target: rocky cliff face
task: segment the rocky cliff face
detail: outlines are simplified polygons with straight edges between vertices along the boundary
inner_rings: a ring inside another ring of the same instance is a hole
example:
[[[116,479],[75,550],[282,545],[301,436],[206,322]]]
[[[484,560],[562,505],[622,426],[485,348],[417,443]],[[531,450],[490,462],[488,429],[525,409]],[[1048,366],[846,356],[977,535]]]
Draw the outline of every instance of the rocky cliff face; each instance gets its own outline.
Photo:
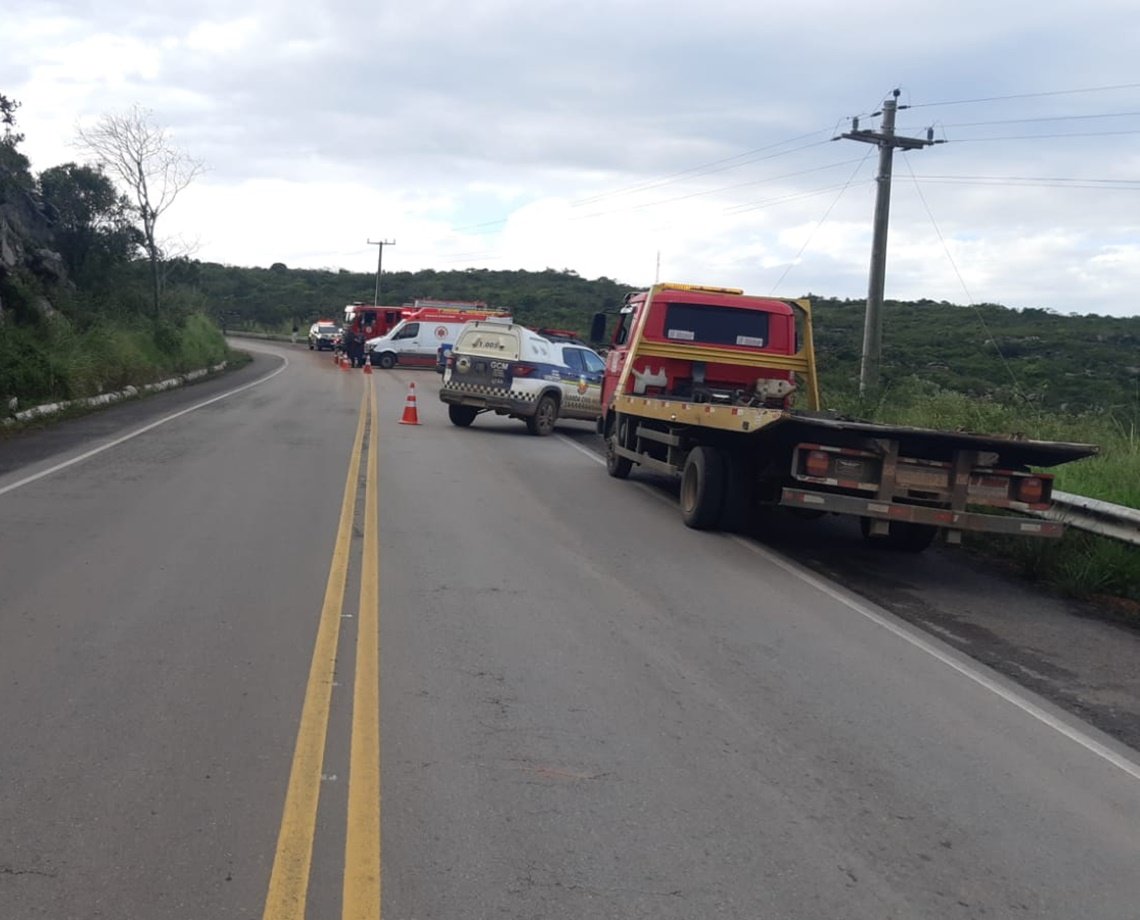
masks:
[[[69,283],[62,258],[56,250],[51,224],[34,192],[28,188],[30,177],[18,175],[0,165],[0,319],[13,305],[5,302],[5,292],[12,290],[17,282],[23,291],[31,291],[29,307],[49,315],[54,312],[49,297],[51,292]]]

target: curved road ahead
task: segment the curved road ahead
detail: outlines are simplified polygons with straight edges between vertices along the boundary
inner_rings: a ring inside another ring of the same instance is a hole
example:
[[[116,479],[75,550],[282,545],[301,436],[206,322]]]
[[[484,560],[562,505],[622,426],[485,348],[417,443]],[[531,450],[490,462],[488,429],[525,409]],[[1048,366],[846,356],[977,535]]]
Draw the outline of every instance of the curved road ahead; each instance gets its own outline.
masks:
[[[684,529],[667,489],[608,479],[591,447],[590,426],[568,422],[553,438],[530,438],[520,423],[482,416],[466,431],[449,426],[431,373],[398,370],[369,376],[335,370],[327,356],[259,343],[255,363],[232,375],[0,445],[0,915],[7,920],[354,917],[424,918],[1058,918],[1135,918],[1140,907],[1140,760],[1137,753],[913,626],[751,539]],[[409,382],[417,382],[420,426],[398,425]]]

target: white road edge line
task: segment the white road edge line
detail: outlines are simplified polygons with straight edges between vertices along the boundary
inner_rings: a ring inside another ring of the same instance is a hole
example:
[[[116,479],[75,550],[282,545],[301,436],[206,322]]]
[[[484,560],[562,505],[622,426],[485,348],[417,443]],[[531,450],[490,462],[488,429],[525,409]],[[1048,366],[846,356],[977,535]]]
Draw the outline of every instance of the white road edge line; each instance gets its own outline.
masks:
[[[605,459],[574,441],[573,439],[561,434],[556,434],[557,439],[586,456],[590,459],[604,466],[605,464]]]
[[[0,488],[0,496],[77,464],[187,414],[222,400],[268,381],[285,370],[289,365],[288,357],[282,357],[284,362],[281,367],[254,381],[223,393],[157,420],[129,433],[74,457]]]
[[[957,659],[934,643],[893,622],[882,614],[837,590],[821,578],[782,556],[738,535],[727,535],[729,539],[811,586],[956,671],[1070,740],[1116,767],[1134,779],[1140,780],[1140,766],[1078,729],[1071,726],[1023,696],[1002,685],[981,671]],[[558,434],[560,440],[597,463],[604,465],[605,459],[567,437]],[[647,493],[669,504],[674,504],[669,498],[641,483],[636,483]]]
[[[1040,722],[1136,779],[1140,781],[1140,766],[1078,729],[1070,725],[1025,697],[994,680],[982,671],[958,659],[928,640],[893,622],[882,614],[837,590],[820,577],[804,570],[797,564],[755,543],[737,535],[729,535],[729,539],[803,581],[862,616],[951,668]]]

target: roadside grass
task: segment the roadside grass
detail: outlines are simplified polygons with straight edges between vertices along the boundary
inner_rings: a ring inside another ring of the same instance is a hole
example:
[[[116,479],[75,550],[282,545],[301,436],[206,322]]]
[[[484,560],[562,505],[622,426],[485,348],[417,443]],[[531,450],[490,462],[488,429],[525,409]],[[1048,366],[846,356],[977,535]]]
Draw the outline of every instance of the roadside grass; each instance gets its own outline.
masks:
[[[1101,448],[1097,456],[1050,468],[1057,490],[1140,509],[1140,408],[1077,414],[1046,412],[1032,406],[1010,406],[943,390],[914,379],[867,400],[848,390],[833,390],[827,406],[848,416],[901,425],[1094,444]],[[1080,599],[1120,598],[1120,612],[1131,622],[1140,626],[1140,552],[1135,546],[1068,527],[1061,540],[1017,538],[986,534],[965,534],[964,543],[972,553],[1003,559],[1033,581],[1044,583],[1063,594]]]
[[[1061,540],[1043,539],[1030,539],[984,534],[966,534],[963,542],[969,550],[988,557],[997,557],[1007,561],[1021,574],[1033,581],[1042,583],[1067,596],[1082,599],[1118,598],[1127,602],[1118,606],[1119,612],[1128,616],[1133,624],[1140,626],[1140,553],[1135,546],[1068,527]]]
[[[137,317],[100,316],[80,328],[59,313],[32,326],[0,325],[0,414],[9,408],[10,397],[18,396],[20,409],[50,401],[77,399],[148,383],[176,374],[214,365],[227,359],[228,348],[217,326],[203,314],[192,314],[156,321]]]

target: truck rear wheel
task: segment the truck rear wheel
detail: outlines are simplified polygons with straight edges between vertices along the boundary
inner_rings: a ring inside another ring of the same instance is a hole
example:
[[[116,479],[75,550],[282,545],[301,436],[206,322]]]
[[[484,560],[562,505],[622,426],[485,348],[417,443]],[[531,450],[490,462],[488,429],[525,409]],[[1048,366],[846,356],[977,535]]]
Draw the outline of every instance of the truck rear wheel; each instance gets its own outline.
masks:
[[[680,494],[680,504],[683,521],[689,527],[700,530],[713,529],[718,525],[723,507],[725,488],[725,463],[720,451],[710,447],[698,446],[689,451],[682,474]]]
[[[923,552],[932,544],[938,532],[935,526],[902,521],[893,521],[889,523],[889,533],[885,536],[870,536],[870,518],[860,517],[860,525],[863,536],[871,543],[895,551],[913,553]]]

